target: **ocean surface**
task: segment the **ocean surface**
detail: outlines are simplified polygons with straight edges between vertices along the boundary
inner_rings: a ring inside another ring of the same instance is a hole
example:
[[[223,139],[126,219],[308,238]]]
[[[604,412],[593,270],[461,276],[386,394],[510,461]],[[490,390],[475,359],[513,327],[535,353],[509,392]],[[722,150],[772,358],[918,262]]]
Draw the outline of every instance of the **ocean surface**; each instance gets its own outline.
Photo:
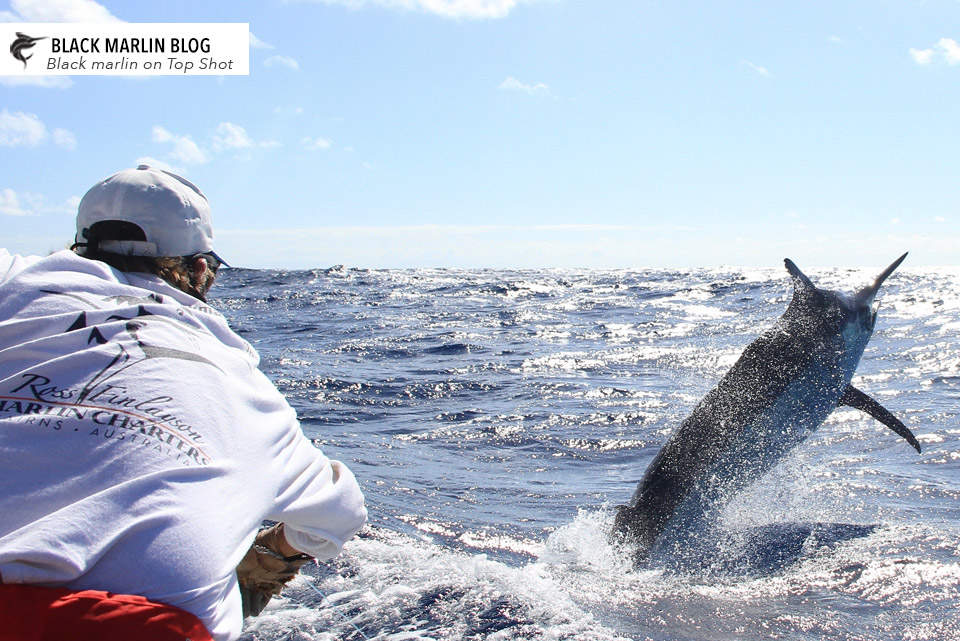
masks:
[[[731,503],[722,520],[731,554],[685,574],[636,567],[607,538],[615,505],[628,501],[637,482],[665,439],[754,339],[785,310],[793,291],[783,268],[670,270],[369,270],[338,267],[305,271],[225,270],[211,300],[262,354],[262,367],[300,413],[304,431],[331,457],[346,461],[362,482],[370,512],[369,526],[335,560],[309,567],[258,619],[248,619],[244,640],[412,639],[586,640],[960,640],[960,269],[910,269],[908,260],[881,289],[878,326],[853,383],[879,400],[917,434],[924,450],[921,455],[880,423],[850,408],[840,408],[788,459]],[[810,270],[806,273],[821,287],[853,292],[876,276],[885,265],[867,269]]]

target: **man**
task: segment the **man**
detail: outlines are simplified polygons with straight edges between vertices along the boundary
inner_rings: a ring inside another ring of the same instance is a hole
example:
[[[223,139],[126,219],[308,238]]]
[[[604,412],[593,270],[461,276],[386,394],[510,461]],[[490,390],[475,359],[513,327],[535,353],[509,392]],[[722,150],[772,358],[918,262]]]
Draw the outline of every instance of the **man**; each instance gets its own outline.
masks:
[[[366,513],[358,484],[346,465],[326,458],[302,433],[293,410],[258,368],[258,354],[204,301],[221,261],[213,251],[209,204],[199,189],[178,175],[144,166],[118,173],[94,186],[79,203],[75,251],[61,251],[44,258],[12,256],[0,248],[0,611],[0,637],[47,625],[47,639],[67,627],[75,639],[91,634],[142,639],[210,636],[219,641],[239,637],[242,621],[237,565],[256,611],[309,556],[331,558],[364,524]],[[283,522],[257,536],[257,547],[251,548],[263,519]],[[82,632],[71,617],[98,632]]]

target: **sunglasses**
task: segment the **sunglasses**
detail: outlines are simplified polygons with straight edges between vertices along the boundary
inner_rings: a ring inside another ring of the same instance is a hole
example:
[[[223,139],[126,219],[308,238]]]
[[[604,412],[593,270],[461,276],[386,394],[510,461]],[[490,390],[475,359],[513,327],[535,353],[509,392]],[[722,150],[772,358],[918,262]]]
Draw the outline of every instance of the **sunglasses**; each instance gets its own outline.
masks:
[[[194,256],[185,257],[188,262],[191,262],[199,258],[205,259],[210,270],[215,274],[221,266],[226,264],[221,259],[211,252],[207,253],[201,253],[193,255]]]

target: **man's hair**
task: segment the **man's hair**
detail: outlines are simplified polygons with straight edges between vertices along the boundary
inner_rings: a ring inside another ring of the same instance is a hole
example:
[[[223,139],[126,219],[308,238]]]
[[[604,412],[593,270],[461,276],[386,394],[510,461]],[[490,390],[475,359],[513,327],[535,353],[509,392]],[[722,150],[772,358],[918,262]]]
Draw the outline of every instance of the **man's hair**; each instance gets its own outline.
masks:
[[[124,221],[109,220],[95,223],[87,232],[87,243],[77,243],[71,248],[79,255],[89,259],[103,262],[122,272],[136,272],[153,274],[179,289],[206,303],[205,295],[215,277],[215,272],[208,267],[200,288],[194,285],[192,274],[192,264],[194,257],[154,257],[120,254],[101,250],[99,244],[103,241],[113,240],[146,241],[146,236],[143,230],[136,224]]]

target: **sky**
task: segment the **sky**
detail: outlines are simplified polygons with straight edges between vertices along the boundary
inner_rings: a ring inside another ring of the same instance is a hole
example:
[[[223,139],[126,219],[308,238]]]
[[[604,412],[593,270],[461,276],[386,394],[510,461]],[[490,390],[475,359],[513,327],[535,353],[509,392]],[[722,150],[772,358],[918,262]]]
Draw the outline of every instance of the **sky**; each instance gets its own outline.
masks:
[[[46,254],[72,242],[77,204],[88,188],[114,172],[143,163],[172,170],[200,186],[213,206],[216,251],[235,267],[302,269],[338,265],[365,268],[627,268],[737,265],[778,268],[788,256],[801,267],[883,266],[910,250],[907,266],[960,265],[960,0],[777,1],[601,0],[167,0],[155,3],[82,0],[0,0],[0,22],[248,22],[250,33],[250,75],[129,77],[69,76],[0,77],[0,246],[20,254]]]

